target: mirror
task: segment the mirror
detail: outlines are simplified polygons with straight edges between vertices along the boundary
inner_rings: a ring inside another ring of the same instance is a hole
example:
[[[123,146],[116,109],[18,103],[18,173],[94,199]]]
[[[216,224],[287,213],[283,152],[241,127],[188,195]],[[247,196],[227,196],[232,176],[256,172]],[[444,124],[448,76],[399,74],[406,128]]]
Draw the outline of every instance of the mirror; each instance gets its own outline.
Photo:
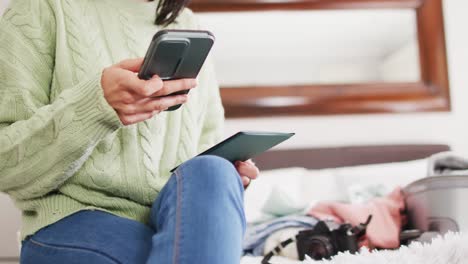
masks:
[[[217,37],[213,52],[218,79],[222,87],[247,87],[255,85],[267,85],[346,84],[389,82],[420,82],[419,56],[416,12],[410,9],[390,10],[322,10],[300,11],[204,13],[198,14],[202,24]]]
[[[394,113],[450,110],[450,100],[442,0],[276,0],[272,1],[258,0],[192,0],[190,6],[199,16],[203,25],[214,32],[218,38],[214,50],[214,55],[226,117],[268,117],[282,115],[317,115],[371,113]]]

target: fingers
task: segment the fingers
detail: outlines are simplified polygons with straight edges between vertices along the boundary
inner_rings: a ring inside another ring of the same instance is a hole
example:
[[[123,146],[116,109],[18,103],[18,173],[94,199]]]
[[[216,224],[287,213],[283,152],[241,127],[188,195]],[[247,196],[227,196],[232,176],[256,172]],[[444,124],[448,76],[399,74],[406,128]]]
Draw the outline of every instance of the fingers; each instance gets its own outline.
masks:
[[[241,177],[242,183],[245,189],[246,188],[250,185],[250,184],[252,180],[257,178],[259,174],[259,170],[256,166],[251,160],[248,160],[244,162],[240,161],[235,162],[235,165],[236,169]]]
[[[246,176],[251,179],[255,179],[257,178],[259,174],[259,170],[255,165],[253,162],[249,161],[245,162],[239,161],[237,161],[235,165],[237,170],[240,175],[245,176]]]
[[[117,66],[123,69],[133,72],[139,72],[144,60],[144,58],[138,58],[134,59],[130,59],[124,60],[118,63]]]
[[[151,97],[158,97],[168,95],[177,92],[191,89],[196,87],[197,83],[196,79],[184,79],[168,81],[162,81],[158,76],[154,76],[151,80],[143,80],[139,79],[136,75],[130,73],[130,75],[126,74],[125,78],[122,84],[127,87],[129,91],[137,95],[138,98]]]
[[[190,89],[195,88],[197,85],[197,80],[195,79],[179,79],[181,80],[164,81],[162,89],[151,95],[152,97],[168,95],[176,92]]]
[[[144,59],[142,58],[138,58],[134,59],[130,59],[124,60],[112,67],[118,70],[118,73],[121,85],[128,89],[129,92],[133,92],[141,98],[152,96],[154,97],[168,95],[179,91],[188,90],[196,87],[197,83],[196,79],[182,79],[162,82],[162,79],[155,75],[149,80],[145,80],[139,79],[135,73],[139,71]]]
[[[167,110],[169,107],[185,103],[188,99],[188,95],[176,95],[174,96],[163,97],[157,98],[149,98],[141,100],[137,103],[133,104],[121,104],[115,107],[121,113],[127,115],[131,115],[150,112],[159,112]]]
[[[137,95],[137,98],[149,97],[150,96],[163,88],[163,82],[160,78],[156,76],[149,80],[142,80],[132,73],[128,72],[123,76],[122,85],[128,89],[126,90]]]
[[[137,74],[143,62],[143,58],[128,59],[102,70],[101,83],[105,98],[109,104],[115,109],[124,125],[132,124],[144,121],[151,118],[155,115],[173,106],[183,104],[187,101],[188,97],[186,94],[176,95],[169,95],[171,94],[194,88],[197,84],[196,79],[183,79],[163,82],[158,76],[154,76],[149,80],[142,80],[138,78]]]
[[[255,163],[250,159],[244,162],[247,163],[248,163],[255,166],[256,167]]]
[[[242,183],[244,187],[248,186],[250,184],[251,180],[249,177],[245,176],[241,176]]]

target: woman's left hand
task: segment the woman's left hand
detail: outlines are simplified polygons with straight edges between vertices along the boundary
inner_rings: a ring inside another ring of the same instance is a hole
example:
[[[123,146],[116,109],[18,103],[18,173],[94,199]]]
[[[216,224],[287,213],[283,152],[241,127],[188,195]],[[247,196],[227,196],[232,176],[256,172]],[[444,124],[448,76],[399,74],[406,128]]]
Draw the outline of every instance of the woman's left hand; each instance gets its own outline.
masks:
[[[235,162],[235,166],[241,178],[244,188],[245,188],[250,184],[251,180],[253,180],[257,178],[259,174],[259,170],[255,164],[252,160],[248,160],[244,162],[240,161]]]

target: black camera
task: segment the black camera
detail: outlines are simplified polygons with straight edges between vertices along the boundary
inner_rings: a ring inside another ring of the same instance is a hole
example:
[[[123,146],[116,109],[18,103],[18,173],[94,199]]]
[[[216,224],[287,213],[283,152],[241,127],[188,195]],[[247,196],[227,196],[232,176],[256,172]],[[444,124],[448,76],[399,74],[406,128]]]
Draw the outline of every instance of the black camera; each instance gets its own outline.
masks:
[[[370,220],[365,223],[358,226],[354,227],[349,224],[343,224],[334,229],[329,227],[326,223],[322,221],[318,222],[316,226],[313,229],[300,231],[296,237],[297,246],[299,258],[301,260],[305,260],[305,254],[315,260],[328,259],[340,252],[348,251],[353,254],[359,251],[359,241],[363,235],[365,235],[366,226]]]
[[[306,255],[315,260],[328,259],[340,252],[348,251],[353,254],[359,251],[359,243],[366,233],[366,229],[372,218],[371,214],[365,223],[362,223],[357,226],[353,226],[349,224],[338,225],[333,223],[328,224],[323,221],[319,221],[313,229],[300,231],[294,238],[291,238],[282,242],[263,258],[261,264],[269,264],[269,260],[275,255],[279,254],[284,247],[296,241],[299,259],[300,260],[304,260]]]

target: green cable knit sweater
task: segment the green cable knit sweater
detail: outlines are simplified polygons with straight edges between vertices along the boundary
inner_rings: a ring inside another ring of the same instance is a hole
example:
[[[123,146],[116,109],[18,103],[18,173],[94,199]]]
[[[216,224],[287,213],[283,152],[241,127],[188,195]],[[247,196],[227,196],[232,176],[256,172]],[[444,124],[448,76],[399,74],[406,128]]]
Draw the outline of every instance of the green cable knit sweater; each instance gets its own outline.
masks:
[[[169,170],[217,142],[222,137],[223,111],[216,81],[210,63],[204,66],[199,76],[199,86],[190,92],[188,102],[179,110],[172,112],[164,112],[142,123],[124,127],[115,112],[104,98],[100,80],[103,68],[128,58],[143,57],[153,35],[159,29],[154,23],[156,3],[126,0],[13,0],[0,21],[0,190],[10,195],[23,214],[22,238],[75,212],[86,209],[101,210],[145,223],[149,220],[150,207],[170,175]],[[169,28],[190,29],[198,28],[191,11],[186,9]]]

